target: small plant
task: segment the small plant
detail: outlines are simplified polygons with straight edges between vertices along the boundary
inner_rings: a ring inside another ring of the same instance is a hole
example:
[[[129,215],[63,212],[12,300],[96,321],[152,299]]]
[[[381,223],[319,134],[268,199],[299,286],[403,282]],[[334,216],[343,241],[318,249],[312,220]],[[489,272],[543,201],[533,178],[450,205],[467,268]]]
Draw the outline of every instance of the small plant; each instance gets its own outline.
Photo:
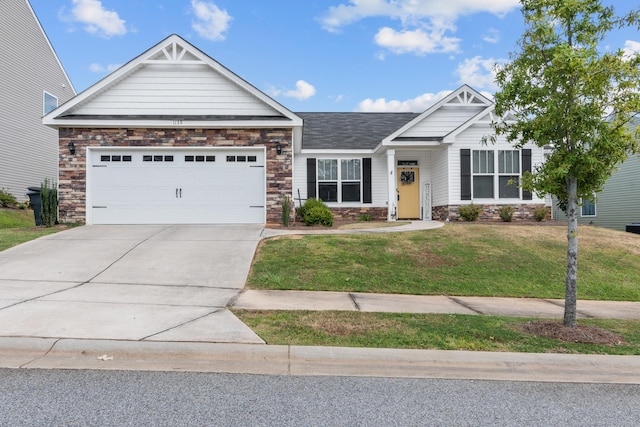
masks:
[[[44,183],[41,184],[41,216],[42,222],[45,227],[52,227],[56,222],[57,218],[58,198],[57,189],[55,183],[45,179]]]
[[[290,217],[292,206],[291,198],[287,196],[286,195],[283,199],[282,204],[282,222],[283,226],[288,227],[289,225]]]
[[[545,207],[539,207],[534,210],[534,219],[538,222],[540,222],[546,219],[548,214],[548,209]]]
[[[482,211],[482,206],[471,203],[467,205],[461,205],[458,209],[459,214],[461,218],[465,221],[471,222],[477,220],[479,216]]]
[[[358,219],[359,222],[368,222],[373,220],[372,216],[368,214],[364,213],[360,215]]]
[[[511,222],[513,217],[514,209],[512,206],[506,205],[504,205],[499,208],[499,215],[503,222]]]
[[[333,225],[333,215],[327,206],[319,199],[307,199],[303,206],[298,210],[298,214],[304,223],[309,226],[318,224],[329,227]]]
[[[0,190],[0,207],[11,208],[15,208],[18,204],[17,198],[3,188],[1,189]]]

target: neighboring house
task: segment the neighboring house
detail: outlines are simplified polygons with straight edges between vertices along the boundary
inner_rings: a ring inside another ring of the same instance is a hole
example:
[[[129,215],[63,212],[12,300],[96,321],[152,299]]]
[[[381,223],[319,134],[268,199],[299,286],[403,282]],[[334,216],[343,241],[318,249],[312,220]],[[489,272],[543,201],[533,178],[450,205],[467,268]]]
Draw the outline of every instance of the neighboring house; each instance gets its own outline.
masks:
[[[75,95],[74,89],[39,22],[27,0],[1,0],[0,5],[0,44],[2,48],[2,60],[0,60],[0,102],[0,189],[4,189],[11,193],[20,201],[25,201],[28,186],[39,186],[46,179],[57,181],[58,173],[58,135],[56,130],[43,125],[41,117]]]
[[[640,223],[640,160],[638,154],[630,156],[606,182],[602,191],[596,194],[593,201],[583,200],[579,210],[578,223],[587,224],[624,231],[627,224]],[[567,220],[566,214],[554,202],[553,209],[553,218],[557,220]],[[635,127],[640,126],[640,120],[636,119]]]
[[[61,219],[96,224],[133,223],[280,223],[283,199],[291,196],[296,204],[312,196],[323,199],[338,218],[356,218],[365,213],[377,219],[456,219],[458,205],[472,203],[484,205],[484,218],[497,218],[497,207],[506,204],[516,207],[516,217],[529,218],[544,201],[512,184],[527,170],[544,159],[542,150],[535,147],[516,150],[502,139],[491,145],[482,145],[483,137],[491,134],[494,103],[466,85],[461,87],[423,113],[293,113],[178,36],[172,35],[43,118],[44,123],[59,130]]]

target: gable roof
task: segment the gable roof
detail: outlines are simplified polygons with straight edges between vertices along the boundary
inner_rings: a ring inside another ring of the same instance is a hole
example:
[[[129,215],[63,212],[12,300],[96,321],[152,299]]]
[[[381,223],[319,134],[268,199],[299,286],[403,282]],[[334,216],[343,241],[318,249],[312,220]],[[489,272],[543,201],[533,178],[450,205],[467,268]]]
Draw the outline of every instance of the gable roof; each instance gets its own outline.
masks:
[[[411,121],[385,138],[381,144],[385,146],[418,145],[437,145],[445,141],[446,135],[453,135],[457,129],[466,124],[468,128],[474,118],[485,115],[487,111],[493,109],[493,102],[469,86],[463,85],[430,107]]]
[[[385,137],[416,117],[418,113],[369,113],[347,112],[308,112],[304,113],[296,113],[304,122],[302,133],[302,150],[374,150]]]
[[[147,127],[229,127],[246,126],[259,127],[282,126],[301,126],[302,120],[283,106],[180,37],[173,34],[126,64],[43,118],[43,123],[53,127],[95,126],[108,127],[142,126]]]

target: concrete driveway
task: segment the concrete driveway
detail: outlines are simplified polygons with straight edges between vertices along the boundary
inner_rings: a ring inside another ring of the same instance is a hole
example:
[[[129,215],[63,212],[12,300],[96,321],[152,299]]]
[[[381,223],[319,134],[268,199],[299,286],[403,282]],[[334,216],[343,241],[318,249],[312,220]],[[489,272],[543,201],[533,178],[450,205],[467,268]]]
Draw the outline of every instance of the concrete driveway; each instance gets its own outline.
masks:
[[[195,342],[264,343],[261,339],[225,308],[244,286],[263,227],[258,225],[107,225],[79,227],[49,236],[0,252],[0,337],[30,337]]]

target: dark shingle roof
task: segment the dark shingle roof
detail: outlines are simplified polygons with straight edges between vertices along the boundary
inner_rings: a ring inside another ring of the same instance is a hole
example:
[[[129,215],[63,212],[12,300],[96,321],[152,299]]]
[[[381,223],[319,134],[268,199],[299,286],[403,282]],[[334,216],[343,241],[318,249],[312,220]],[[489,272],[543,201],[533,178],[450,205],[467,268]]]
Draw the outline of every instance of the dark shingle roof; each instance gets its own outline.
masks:
[[[311,112],[307,113],[294,113],[304,120],[303,128],[302,149],[373,149],[385,138],[419,115],[415,113],[374,113],[340,112],[320,113]]]

